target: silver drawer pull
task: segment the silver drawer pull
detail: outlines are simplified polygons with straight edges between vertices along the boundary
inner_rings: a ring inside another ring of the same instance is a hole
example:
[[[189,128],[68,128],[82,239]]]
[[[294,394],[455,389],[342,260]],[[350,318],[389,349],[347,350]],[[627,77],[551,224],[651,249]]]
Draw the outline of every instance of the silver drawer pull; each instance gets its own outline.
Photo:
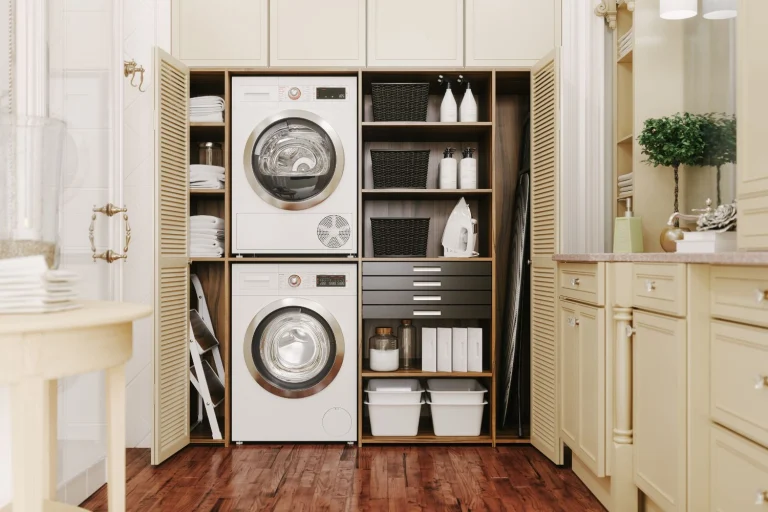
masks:
[[[414,287],[441,287],[441,282],[439,281],[414,281],[413,284]]]
[[[755,381],[754,388],[757,390],[763,389],[767,387],[768,387],[768,376],[760,375],[758,375]]]
[[[763,302],[768,301],[768,290],[764,290],[756,289],[755,292],[755,298],[758,303],[762,303]]]
[[[413,267],[413,272],[441,272],[441,267]]]
[[[412,316],[441,316],[441,311],[414,311]]]
[[[758,490],[756,496],[755,505],[762,505],[767,503],[768,501],[768,491],[762,490]]]
[[[414,296],[413,299],[415,301],[441,301],[441,296],[437,295],[433,296]]]
[[[655,290],[656,288],[656,286],[655,281],[649,280],[645,280],[645,287],[647,292],[651,292]]]
[[[578,278],[575,278],[571,279],[571,285],[574,286],[579,286],[580,284],[580,279]]]

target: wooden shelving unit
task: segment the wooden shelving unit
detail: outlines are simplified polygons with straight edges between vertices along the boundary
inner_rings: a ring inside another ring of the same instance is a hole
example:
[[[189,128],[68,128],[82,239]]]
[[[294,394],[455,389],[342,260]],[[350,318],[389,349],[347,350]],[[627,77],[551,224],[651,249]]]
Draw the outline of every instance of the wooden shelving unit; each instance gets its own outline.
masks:
[[[426,372],[419,370],[406,370],[402,369],[390,372],[382,372],[367,370],[363,369],[362,374],[363,378],[386,378],[390,377],[401,378],[441,378],[445,377],[452,378],[485,378],[493,376],[493,372],[489,370],[481,372]]]
[[[617,27],[614,31],[614,57],[616,62],[614,76],[614,111],[615,139],[616,145],[614,155],[614,217],[622,216],[626,210],[626,198],[634,198],[634,187],[632,193],[619,194],[618,183],[618,178],[633,171],[634,151],[634,71],[633,66],[634,44],[634,35],[629,36],[631,40],[629,49],[620,54],[619,40],[633,30],[634,23],[633,12],[628,10],[626,2],[620,2],[617,12]],[[638,177],[633,175],[633,187]]]

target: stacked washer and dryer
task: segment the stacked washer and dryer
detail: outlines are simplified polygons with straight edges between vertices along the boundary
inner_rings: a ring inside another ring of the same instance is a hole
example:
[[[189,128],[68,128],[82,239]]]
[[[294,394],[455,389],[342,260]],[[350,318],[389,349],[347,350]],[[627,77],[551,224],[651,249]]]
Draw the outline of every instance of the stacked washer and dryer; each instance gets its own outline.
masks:
[[[234,77],[232,83],[232,250],[235,255],[353,255],[357,253],[357,77]],[[336,263],[281,263],[277,264],[239,263],[232,266],[232,439],[236,442],[265,441],[356,441],[357,435],[357,265]]]

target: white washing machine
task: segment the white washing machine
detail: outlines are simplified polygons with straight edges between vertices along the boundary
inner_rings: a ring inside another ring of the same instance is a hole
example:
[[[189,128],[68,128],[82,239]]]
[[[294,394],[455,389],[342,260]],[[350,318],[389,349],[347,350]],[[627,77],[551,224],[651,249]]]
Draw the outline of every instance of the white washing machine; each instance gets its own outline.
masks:
[[[235,442],[357,441],[357,269],[355,264],[233,264],[232,269],[232,438]]]
[[[357,254],[356,220],[357,216],[357,77],[234,77],[232,81],[232,182],[233,254],[301,254],[324,253]]]

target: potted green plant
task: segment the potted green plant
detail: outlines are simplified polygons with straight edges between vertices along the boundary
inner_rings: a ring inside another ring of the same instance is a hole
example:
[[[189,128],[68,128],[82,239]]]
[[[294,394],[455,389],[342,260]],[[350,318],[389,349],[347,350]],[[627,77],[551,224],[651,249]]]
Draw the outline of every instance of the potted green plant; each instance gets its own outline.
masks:
[[[680,165],[691,166],[701,166],[704,158],[705,144],[702,127],[704,123],[702,116],[685,113],[678,113],[673,115],[660,118],[653,118],[645,120],[643,129],[638,138],[646,162],[656,167],[660,166],[671,167],[674,173],[674,213],[679,212],[679,169]],[[663,249],[668,252],[673,252],[676,247],[676,240],[682,239],[682,231],[679,227],[679,221],[675,220],[674,228],[666,227],[661,235],[661,244]]]
[[[721,190],[721,169],[723,165],[736,162],[736,121],[733,115],[713,113],[701,114],[702,122],[701,128],[705,146],[702,165],[715,167],[717,171],[717,206],[722,205]]]

